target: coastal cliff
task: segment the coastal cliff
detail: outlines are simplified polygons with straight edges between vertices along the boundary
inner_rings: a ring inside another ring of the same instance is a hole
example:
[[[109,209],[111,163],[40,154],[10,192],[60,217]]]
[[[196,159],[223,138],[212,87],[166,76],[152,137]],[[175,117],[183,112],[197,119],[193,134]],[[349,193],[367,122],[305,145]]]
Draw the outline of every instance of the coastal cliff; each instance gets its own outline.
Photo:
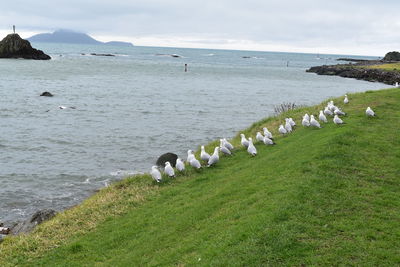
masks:
[[[42,51],[36,49],[32,47],[29,41],[23,39],[17,34],[8,34],[0,43],[0,58],[21,58],[25,59],[44,60],[48,60],[52,58],[46,54]]]

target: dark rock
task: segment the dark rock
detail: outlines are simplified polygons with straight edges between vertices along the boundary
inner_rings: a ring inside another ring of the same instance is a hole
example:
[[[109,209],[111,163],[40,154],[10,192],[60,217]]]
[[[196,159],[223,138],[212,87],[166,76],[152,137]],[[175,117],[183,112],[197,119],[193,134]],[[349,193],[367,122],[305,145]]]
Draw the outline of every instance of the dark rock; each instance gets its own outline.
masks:
[[[374,82],[381,82],[386,84],[393,85],[400,80],[400,72],[396,71],[388,71],[380,69],[368,68],[359,65],[353,64],[340,64],[336,65],[327,65],[312,67],[306,71],[309,72],[313,72],[319,75],[334,75],[348,78],[352,78]]]
[[[43,52],[43,51],[32,48],[31,44],[26,40],[22,39],[18,34],[8,34],[0,43],[0,58],[22,58],[27,59],[44,60],[48,60],[52,58]]]
[[[385,61],[400,61],[400,52],[394,51],[390,52],[388,52],[383,59]]]
[[[31,232],[36,226],[50,219],[56,215],[56,211],[55,211],[51,209],[46,209],[38,211],[37,211],[30,219],[23,222],[19,223],[12,228],[11,231],[12,234],[17,235],[15,234],[26,233]]]
[[[165,162],[171,162],[169,163],[173,166],[171,167],[175,167],[176,163],[176,161],[178,157],[176,154],[172,153],[166,153],[162,155],[157,159],[156,164],[157,165],[161,167],[165,167]]]
[[[102,54],[92,53],[89,55],[96,56],[109,56],[113,57],[116,55],[110,54]]]
[[[39,96],[54,97],[52,96],[54,95],[49,92],[46,91],[44,92]]]

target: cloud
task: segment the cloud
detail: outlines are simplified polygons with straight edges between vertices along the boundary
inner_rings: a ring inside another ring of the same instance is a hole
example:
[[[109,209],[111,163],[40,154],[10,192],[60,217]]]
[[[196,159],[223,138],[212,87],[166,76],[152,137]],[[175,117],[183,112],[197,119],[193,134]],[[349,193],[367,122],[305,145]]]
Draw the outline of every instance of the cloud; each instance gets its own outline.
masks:
[[[400,6],[400,2],[390,0],[374,1],[370,0],[360,1],[346,1],[342,0],[332,1],[306,0],[293,1],[283,0],[214,1],[208,0],[197,1],[170,0],[172,1],[150,0],[123,1],[119,0],[57,1],[44,0],[31,2],[16,0],[11,4],[2,6],[2,13],[0,17],[0,28],[6,28],[13,24],[23,31],[48,31],[63,28],[85,32],[98,36],[109,36],[138,41],[146,39],[156,41],[155,45],[162,45],[164,39],[173,45],[173,39],[179,39],[179,43],[195,43],[210,46],[214,44],[231,46],[232,41],[236,41],[240,44],[252,44],[258,47],[282,47],[295,49],[302,48],[319,50],[331,47],[332,51],[353,51],[357,46],[371,54],[383,54],[382,50],[395,45],[400,36],[400,23],[395,20]]]

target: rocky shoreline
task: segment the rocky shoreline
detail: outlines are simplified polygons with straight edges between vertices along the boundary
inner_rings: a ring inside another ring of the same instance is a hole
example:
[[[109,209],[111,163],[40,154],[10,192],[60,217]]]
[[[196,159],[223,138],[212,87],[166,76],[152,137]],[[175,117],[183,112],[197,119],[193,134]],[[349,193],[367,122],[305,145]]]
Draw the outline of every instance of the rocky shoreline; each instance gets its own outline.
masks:
[[[394,62],[374,61],[363,61],[362,63],[354,64],[348,64],[326,65],[312,67],[305,71],[315,73],[319,75],[325,75],[338,76],[348,78],[353,78],[373,82],[381,82],[390,85],[394,85],[398,82],[400,83],[400,71],[389,71],[381,69],[371,68],[365,67],[371,65],[376,65],[390,63]]]

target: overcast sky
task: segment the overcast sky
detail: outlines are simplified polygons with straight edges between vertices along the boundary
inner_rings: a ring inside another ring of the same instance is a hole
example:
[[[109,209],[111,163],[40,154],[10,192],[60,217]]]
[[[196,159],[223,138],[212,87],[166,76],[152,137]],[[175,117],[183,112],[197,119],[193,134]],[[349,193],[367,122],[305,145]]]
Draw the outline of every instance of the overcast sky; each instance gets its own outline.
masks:
[[[381,56],[391,50],[400,50],[400,21],[397,16],[400,9],[400,0],[257,0],[236,1],[231,0],[63,0],[15,0],[1,5],[0,18],[0,30],[1,38],[5,36],[15,24],[22,37],[26,38],[35,33],[50,32],[59,29],[69,29],[84,32],[102,41],[119,40],[132,42],[136,45],[190,47],[271,51],[373,55]]]

